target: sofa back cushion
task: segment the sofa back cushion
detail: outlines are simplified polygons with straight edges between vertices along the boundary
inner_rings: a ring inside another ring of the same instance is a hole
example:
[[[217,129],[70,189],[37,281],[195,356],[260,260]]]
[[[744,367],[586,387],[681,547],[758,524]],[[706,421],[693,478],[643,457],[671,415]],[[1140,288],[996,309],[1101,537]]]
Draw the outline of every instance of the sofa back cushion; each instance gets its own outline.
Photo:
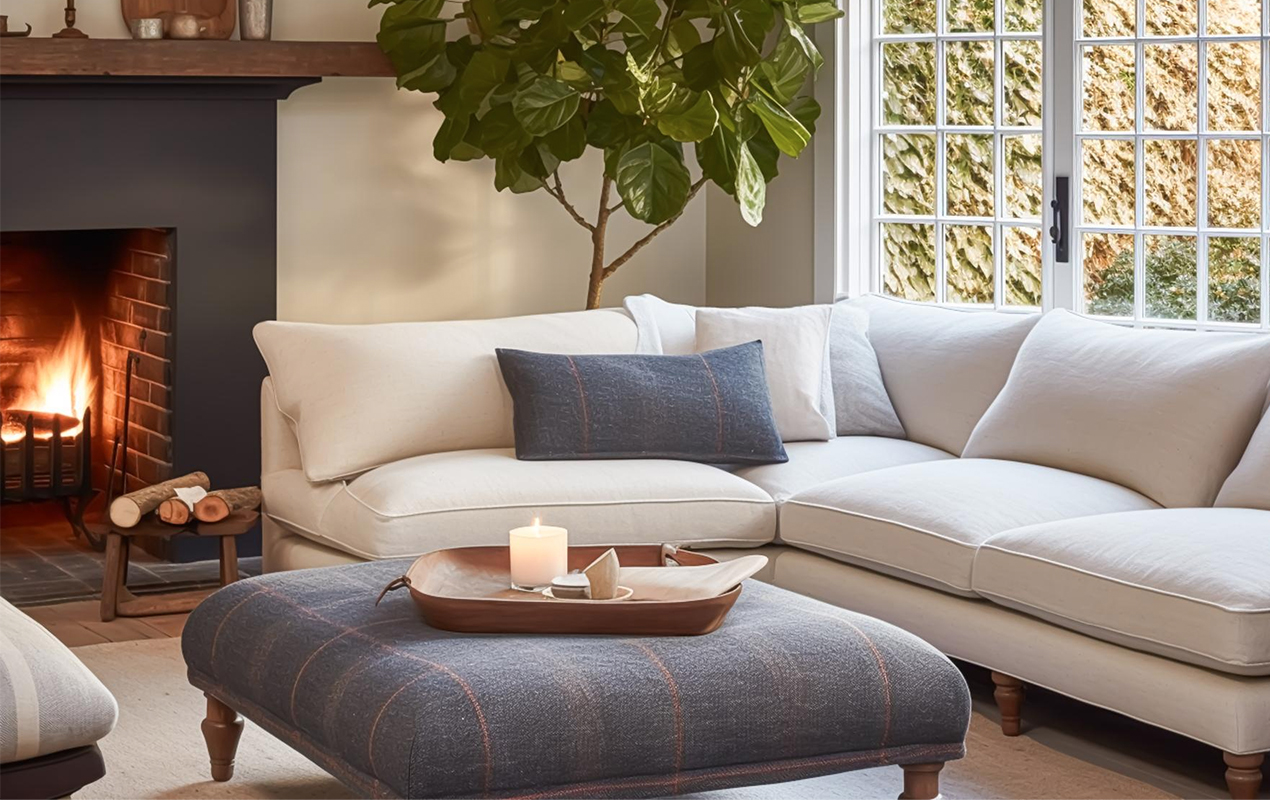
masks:
[[[1222,483],[1236,465],[1261,414],[1270,375],[1270,336],[1129,329],[1086,319],[1060,309],[1047,314],[1024,342],[1005,387],[974,431],[964,451],[964,456],[1016,460],[1072,471],[1112,481],[1135,490],[1168,507],[1210,507]]]
[[[1215,505],[1225,507],[1252,508],[1270,510],[1270,409],[1263,416],[1234,472],[1227,478],[1218,495]]]
[[[295,428],[305,475],[312,482],[347,477],[403,458],[442,451],[513,446],[512,406],[496,360],[495,348],[515,347],[562,353],[633,353],[637,330],[628,316],[619,310],[602,310],[486,320],[350,325],[268,322],[257,325],[253,334],[272,376],[279,408]]]
[[[848,301],[845,305],[863,308],[869,315],[869,339],[876,353],[887,392],[909,439],[960,455],[972,430],[1004,385],[1020,346],[1040,315],[963,311],[869,295]]]

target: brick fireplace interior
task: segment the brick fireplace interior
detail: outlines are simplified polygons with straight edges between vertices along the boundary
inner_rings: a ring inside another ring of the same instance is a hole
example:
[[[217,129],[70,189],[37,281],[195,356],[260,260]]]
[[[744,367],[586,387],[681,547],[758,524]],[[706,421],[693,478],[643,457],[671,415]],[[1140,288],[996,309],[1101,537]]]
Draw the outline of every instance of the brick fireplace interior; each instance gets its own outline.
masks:
[[[20,447],[22,411],[55,411],[82,419],[84,408],[92,408],[92,483],[97,490],[108,487],[112,454],[122,435],[127,370],[131,356],[132,374],[126,463],[114,472],[115,490],[139,488],[171,477],[173,469],[172,370],[173,336],[171,231],[163,229],[6,232],[0,235],[0,398],[6,411],[6,447]]]

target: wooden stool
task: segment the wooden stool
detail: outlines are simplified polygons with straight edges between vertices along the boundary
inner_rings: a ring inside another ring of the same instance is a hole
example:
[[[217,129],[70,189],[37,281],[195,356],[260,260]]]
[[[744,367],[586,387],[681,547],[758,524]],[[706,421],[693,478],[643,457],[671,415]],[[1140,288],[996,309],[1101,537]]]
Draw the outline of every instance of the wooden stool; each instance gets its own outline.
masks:
[[[238,579],[236,537],[251,530],[260,517],[257,511],[239,511],[216,523],[193,522],[184,526],[168,525],[149,515],[133,528],[121,528],[107,522],[90,523],[89,528],[106,539],[106,562],[104,568],[100,615],[103,622],[111,621],[118,616],[131,617],[170,614],[190,611],[216,589],[194,590],[136,596],[126,586],[131,539],[139,537],[169,537],[182,534],[220,538],[220,585],[224,586]]]

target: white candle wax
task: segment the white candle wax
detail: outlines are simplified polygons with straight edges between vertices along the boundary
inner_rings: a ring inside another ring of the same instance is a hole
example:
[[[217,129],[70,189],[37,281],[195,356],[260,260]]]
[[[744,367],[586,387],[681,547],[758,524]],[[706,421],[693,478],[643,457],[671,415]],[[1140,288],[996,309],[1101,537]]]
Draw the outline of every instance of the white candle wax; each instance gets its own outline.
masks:
[[[565,528],[539,525],[536,519],[534,525],[511,530],[509,536],[511,582],[514,588],[535,589],[550,585],[553,579],[568,572],[567,561],[567,532]]]

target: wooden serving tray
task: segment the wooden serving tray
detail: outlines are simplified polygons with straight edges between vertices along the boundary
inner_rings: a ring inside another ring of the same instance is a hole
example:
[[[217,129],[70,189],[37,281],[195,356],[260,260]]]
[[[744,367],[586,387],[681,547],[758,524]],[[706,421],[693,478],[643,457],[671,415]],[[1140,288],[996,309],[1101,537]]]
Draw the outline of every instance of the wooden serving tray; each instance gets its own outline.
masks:
[[[426,623],[434,628],[467,633],[601,634],[651,636],[679,636],[708,634],[718,628],[742,591],[740,585],[717,597],[688,601],[627,601],[553,600],[538,594],[510,589],[509,546],[484,546],[441,550],[419,557],[404,575],[383,591],[407,586]],[[717,560],[706,555],[677,549],[669,545],[631,545],[614,547],[623,566],[675,568],[667,562],[688,566],[715,564]],[[569,547],[568,569],[583,569],[609,548],[605,546]]]

